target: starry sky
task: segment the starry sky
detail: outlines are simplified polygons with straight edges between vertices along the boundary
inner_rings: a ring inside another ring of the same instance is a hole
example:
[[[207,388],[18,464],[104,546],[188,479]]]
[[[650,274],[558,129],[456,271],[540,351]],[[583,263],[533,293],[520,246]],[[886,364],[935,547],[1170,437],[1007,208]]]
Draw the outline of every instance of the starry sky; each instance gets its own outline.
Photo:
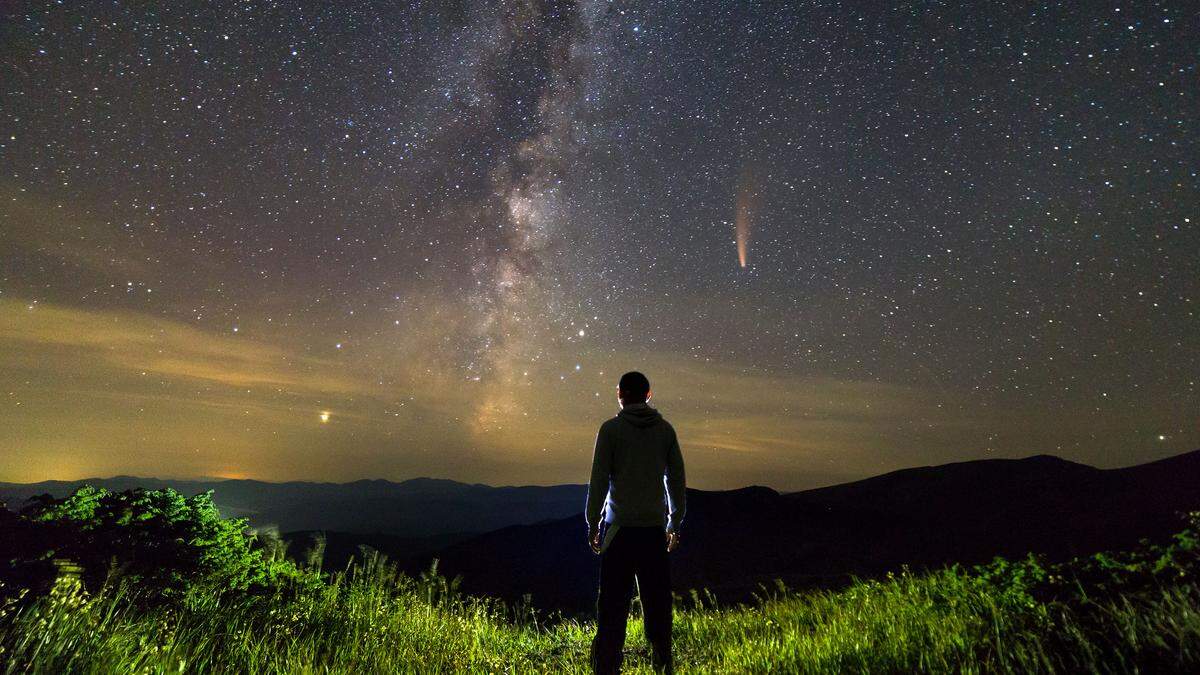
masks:
[[[627,369],[649,374],[656,404],[678,429],[692,486],[723,489],[757,482],[790,491],[930,463],[1047,453],[1111,468],[1200,448],[1200,71],[1200,15],[1192,2],[710,2],[500,1],[456,2],[76,1],[3,3],[0,26],[0,480],[23,481],[119,474],[325,480],[434,476],[494,484],[584,482],[597,424],[616,412],[615,381]]]

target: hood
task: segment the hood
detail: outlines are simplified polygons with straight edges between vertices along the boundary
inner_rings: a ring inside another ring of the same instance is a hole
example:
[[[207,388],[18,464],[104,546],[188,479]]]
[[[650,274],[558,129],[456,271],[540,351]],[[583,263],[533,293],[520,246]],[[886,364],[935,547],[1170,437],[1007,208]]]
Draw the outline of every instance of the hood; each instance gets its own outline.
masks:
[[[625,405],[618,415],[619,418],[639,428],[644,428],[652,426],[660,422],[662,418],[659,412],[654,408],[645,403]]]

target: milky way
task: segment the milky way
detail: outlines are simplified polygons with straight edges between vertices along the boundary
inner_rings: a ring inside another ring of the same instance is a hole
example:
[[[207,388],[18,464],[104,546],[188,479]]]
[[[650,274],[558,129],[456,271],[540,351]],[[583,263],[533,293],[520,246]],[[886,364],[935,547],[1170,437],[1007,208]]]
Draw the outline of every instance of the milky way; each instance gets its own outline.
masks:
[[[794,489],[919,464],[1046,452],[1107,467],[1144,461],[1200,447],[1199,235],[1200,14],[1187,1],[1014,7],[984,3],[502,2],[170,3],[6,2],[0,10],[0,451],[0,481],[121,473],[343,479],[432,475],[494,483],[582,481],[597,423],[614,412],[615,378],[633,367],[651,375],[657,403],[679,430],[695,485],[724,488],[754,482]]]
[[[604,99],[602,63],[617,13],[607,1],[556,6],[520,3],[490,7],[472,18],[506,48],[490,53],[489,71],[505,73],[515,70],[513,63],[525,58],[541,64],[540,84],[529,132],[500,155],[491,175],[498,208],[488,213],[503,236],[494,258],[483,254],[475,268],[483,277],[471,306],[477,307],[481,340],[475,366],[488,381],[488,393],[481,402],[477,423],[483,427],[502,424],[516,412],[509,391],[524,376],[525,364],[538,358],[537,346],[546,332],[566,330],[553,280],[565,274],[554,259],[568,245],[563,232],[569,218],[568,195],[574,188],[572,173],[588,135],[588,109]],[[492,99],[504,103],[503,95]]]

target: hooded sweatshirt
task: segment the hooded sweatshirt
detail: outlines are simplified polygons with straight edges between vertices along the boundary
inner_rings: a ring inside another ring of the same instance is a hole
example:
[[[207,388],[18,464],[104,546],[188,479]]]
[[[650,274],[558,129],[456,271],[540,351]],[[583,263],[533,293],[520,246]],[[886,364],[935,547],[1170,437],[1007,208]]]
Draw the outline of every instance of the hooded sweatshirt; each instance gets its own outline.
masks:
[[[617,416],[603,423],[597,435],[584,517],[592,531],[598,528],[602,515],[611,532],[615,532],[615,526],[665,526],[668,531],[679,531],[686,511],[684,465],[675,430],[656,410],[645,403],[626,405]]]

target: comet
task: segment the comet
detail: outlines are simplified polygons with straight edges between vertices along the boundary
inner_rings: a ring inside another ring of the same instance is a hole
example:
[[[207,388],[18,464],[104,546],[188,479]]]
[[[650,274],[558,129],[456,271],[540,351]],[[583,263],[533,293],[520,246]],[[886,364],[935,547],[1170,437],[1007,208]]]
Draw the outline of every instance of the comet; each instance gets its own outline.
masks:
[[[736,200],[735,227],[738,261],[741,268],[746,268],[748,261],[749,246],[751,239],[751,228],[752,220],[759,208],[759,199],[757,182],[752,169],[747,165],[742,170],[738,185]]]

